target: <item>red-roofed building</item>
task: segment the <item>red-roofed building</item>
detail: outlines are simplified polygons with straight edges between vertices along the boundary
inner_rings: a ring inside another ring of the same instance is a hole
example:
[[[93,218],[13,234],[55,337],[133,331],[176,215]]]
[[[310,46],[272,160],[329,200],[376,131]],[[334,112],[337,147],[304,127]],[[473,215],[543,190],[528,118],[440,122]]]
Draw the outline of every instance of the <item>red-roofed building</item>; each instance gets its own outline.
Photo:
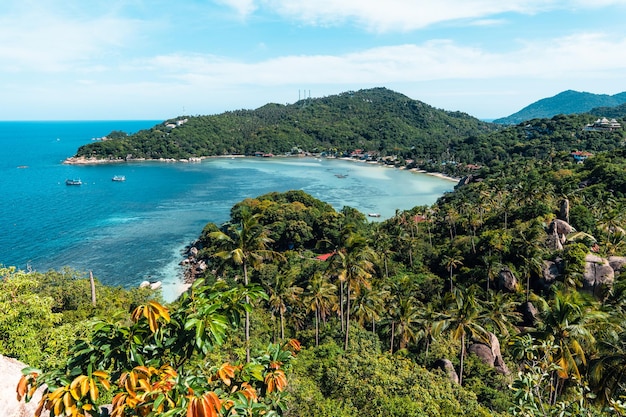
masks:
[[[320,254],[314,258],[322,261],[326,261],[327,260],[334,255],[334,252],[330,253],[324,254]]]

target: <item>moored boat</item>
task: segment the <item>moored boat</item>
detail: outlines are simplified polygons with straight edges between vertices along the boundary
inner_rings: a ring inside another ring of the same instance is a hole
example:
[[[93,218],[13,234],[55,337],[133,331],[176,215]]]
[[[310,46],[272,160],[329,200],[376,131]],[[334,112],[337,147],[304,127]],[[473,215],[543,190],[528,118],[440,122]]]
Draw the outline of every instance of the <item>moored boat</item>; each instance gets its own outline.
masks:
[[[381,214],[379,213],[368,213],[368,216],[371,217],[381,217]]]
[[[70,186],[71,185],[82,185],[82,181],[79,179],[66,179],[66,185]]]
[[[118,182],[122,182],[126,180],[125,176],[121,175],[115,175],[112,179],[112,181]]]

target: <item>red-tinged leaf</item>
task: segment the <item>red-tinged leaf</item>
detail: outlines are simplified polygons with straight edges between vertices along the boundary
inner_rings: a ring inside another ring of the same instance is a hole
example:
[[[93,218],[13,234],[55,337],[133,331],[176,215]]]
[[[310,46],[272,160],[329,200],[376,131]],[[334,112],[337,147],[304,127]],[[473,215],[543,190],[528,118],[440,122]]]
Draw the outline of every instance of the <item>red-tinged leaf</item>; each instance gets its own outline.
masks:
[[[228,363],[224,363],[218,370],[217,373],[219,377],[227,386],[231,386],[231,379],[234,378],[235,374],[235,367],[234,367]]]
[[[290,339],[288,343],[289,347],[291,347],[292,352],[298,352],[301,350],[301,346],[300,342],[296,339]]]
[[[16,390],[17,396],[17,400],[20,402],[25,395],[27,391],[27,387],[29,382],[30,377],[26,375],[22,375],[18,383]]]

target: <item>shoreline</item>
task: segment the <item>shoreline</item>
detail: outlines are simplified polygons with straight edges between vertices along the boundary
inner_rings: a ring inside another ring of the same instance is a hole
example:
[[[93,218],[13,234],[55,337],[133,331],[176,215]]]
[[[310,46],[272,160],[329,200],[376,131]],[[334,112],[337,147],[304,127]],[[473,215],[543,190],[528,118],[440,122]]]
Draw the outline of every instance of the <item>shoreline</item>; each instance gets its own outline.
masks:
[[[230,155],[221,155],[194,157],[186,159],[163,158],[153,159],[140,158],[127,160],[123,159],[105,159],[81,157],[68,157],[62,163],[66,165],[96,165],[115,164],[139,162],[176,163],[199,163],[206,159],[211,159],[226,158],[230,159],[239,158],[259,158],[257,157],[236,154]],[[394,165],[383,164],[377,161],[362,161],[347,157],[323,157],[326,159],[337,159],[357,163],[361,163],[371,165],[375,165],[386,168],[393,168],[403,170],[407,170],[405,166],[401,167],[397,167]],[[454,177],[438,172],[432,172],[416,168],[412,168],[407,171],[433,176],[442,179],[458,183],[463,178]],[[273,158],[319,158],[311,155],[304,156],[296,155],[286,156],[288,155],[274,155]]]

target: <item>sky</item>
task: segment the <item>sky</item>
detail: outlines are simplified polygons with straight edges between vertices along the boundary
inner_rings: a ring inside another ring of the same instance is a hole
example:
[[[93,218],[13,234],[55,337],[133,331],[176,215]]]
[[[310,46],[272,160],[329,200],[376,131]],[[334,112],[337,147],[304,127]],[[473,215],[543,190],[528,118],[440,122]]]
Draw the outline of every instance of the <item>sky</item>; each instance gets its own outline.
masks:
[[[209,115],[237,109],[255,109],[267,103],[289,104],[309,96],[313,98],[376,87],[385,87],[440,109],[464,112],[484,120],[507,116],[536,101],[569,90],[612,95],[626,90],[626,0],[175,0],[2,0],[0,11],[0,120],[163,120],[182,115]]]

